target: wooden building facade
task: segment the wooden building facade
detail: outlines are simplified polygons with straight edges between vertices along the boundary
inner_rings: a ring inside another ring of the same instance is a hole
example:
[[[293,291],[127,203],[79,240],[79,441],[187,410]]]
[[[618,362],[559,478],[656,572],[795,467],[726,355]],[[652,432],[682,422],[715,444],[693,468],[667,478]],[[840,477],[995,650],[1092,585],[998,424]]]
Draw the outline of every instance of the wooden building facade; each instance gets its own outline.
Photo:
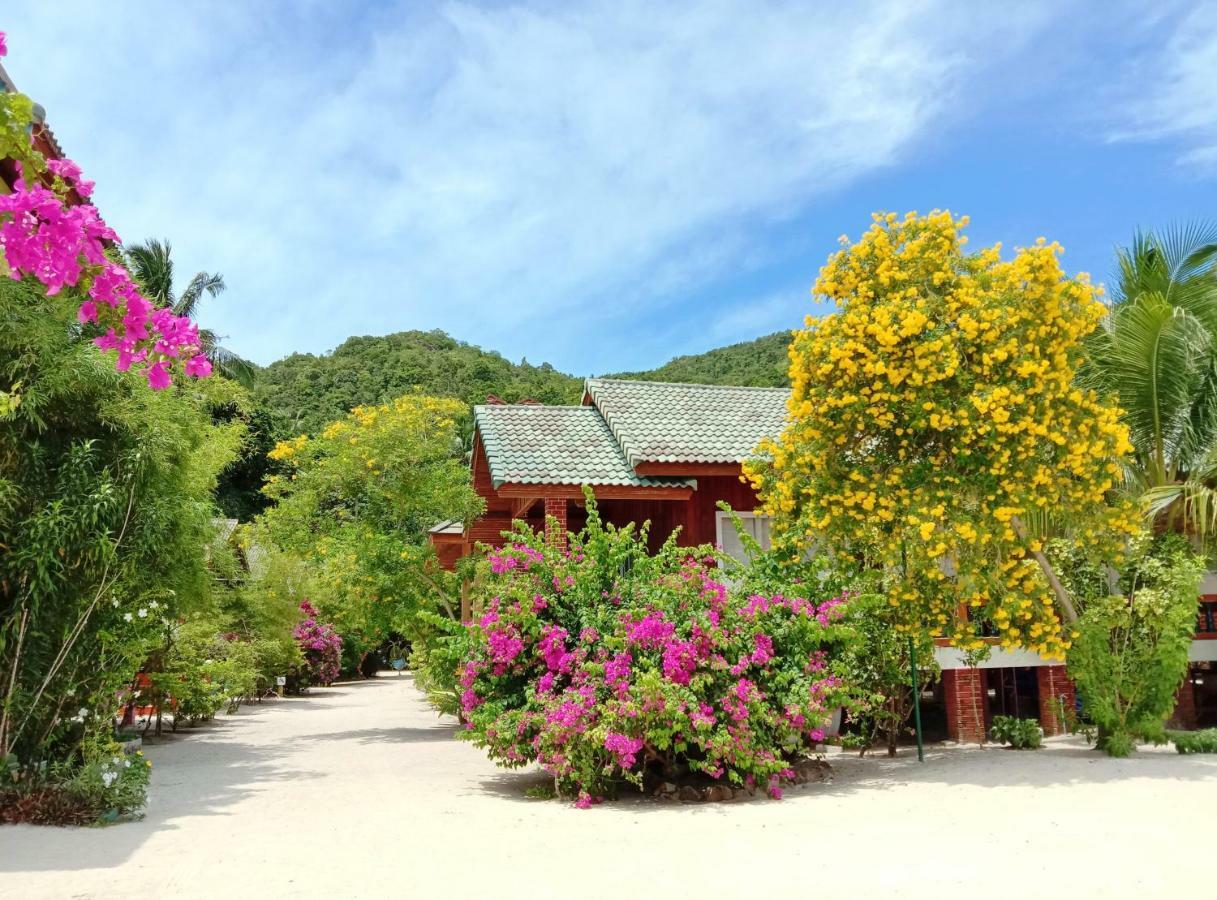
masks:
[[[588,379],[580,406],[562,406],[489,404],[476,407],[471,473],[474,488],[486,501],[486,512],[467,529],[445,522],[431,533],[442,563],[450,567],[478,543],[498,547],[513,520],[521,520],[541,531],[549,518],[559,523],[555,540],[582,527],[586,519],[584,486],[591,488],[603,519],[616,525],[650,522],[650,542],[655,548],[676,531],[680,545],[732,543],[734,531],[724,535],[720,500],[748,516],[750,525],[768,535],[764,524],[755,524],[756,494],[741,478],[741,464],[766,436],[776,436],[785,424],[787,389],[637,382],[607,379]]]

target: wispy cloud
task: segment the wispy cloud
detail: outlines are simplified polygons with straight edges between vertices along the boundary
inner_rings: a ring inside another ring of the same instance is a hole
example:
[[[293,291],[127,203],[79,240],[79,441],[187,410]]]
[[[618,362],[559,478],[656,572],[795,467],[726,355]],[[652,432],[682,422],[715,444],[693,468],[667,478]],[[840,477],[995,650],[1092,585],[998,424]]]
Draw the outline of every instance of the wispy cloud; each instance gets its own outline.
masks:
[[[263,362],[295,349],[323,350],[350,334],[442,326],[460,337],[581,371],[619,369],[642,361],[624,339],[629,310],[640,305],[677,305],[759,252],[751,233],[804,210],[817,197],[894,163],[965,99],[968,81],[1046,24],[1045,12],[949,8],[930,2],[867,3],[832,10],[821,4],[722,2],[677,10],[648,3],[353,7],[347,4],[227,3],[196,11],[188,5],[45,4],[31,0],[6,11],[13,76],[45,105],[64,144],[98,182],[97,202],[126,239],[167,235],[187,268],[213,268],[225,274],[232,289],[203,315],[235,348]],[[774,324],[780,302],[768,299],[715,329]]]
[[[1149,140],[1174,139],[1181,147],[1179,162],[1217,173],[1217,5],[1198,3],[1191,14],[1170,21],[1173,31],[1164,46],[1145,56],[1132,70],[1124,105],[1119,109],[1128,119],[1112,136],[1118,140]]]

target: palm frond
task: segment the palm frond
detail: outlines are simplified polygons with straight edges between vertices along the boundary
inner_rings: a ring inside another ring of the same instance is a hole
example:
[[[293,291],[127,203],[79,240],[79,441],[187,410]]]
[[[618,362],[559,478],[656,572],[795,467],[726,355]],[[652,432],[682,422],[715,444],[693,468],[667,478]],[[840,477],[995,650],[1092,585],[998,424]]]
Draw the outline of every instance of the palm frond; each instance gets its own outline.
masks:
[[[1209,383],[1213,365],[1214,335],[1186,310],[1172,307],[1157,292],[1149,292],[1117,307],[1110,315],[1110,326],[1097,334],[1091,344],[1091,379],[1102,384],[1106,393],[1114,393],[1123,411],[1138,454],[1159,470],[1153,481],[1163,480],[1174,465],[1177,450],[1191,439],[1189,428],[1202,385]]]
[[[257,373],[257,367],[251,362],[220,345],[221,338],[210,329],[200,329],[200,348],[217,372],[249,389],[253,387]]]
[[[1196,537],[1202,542],[1217,534],[1217,490],[1195,479],[1182,482],[1160,485],[1149,489],[1141,497],[1143,511],[1151,524],[1157,523],[1173,530]]]
[[[174,305],[174,311],[176,315],[194,318],[199,303],[205,294],[213,297],[217,296],[227,288],[222,274],[216,273],[198,272],[193,277]]]
[[[150,239],[143,243],[129,246],[124,249],[127,268],[145,296],[157,306],[173,306],[175,301],[173,286],[173,264],[171,256],[171,246],[168,240]]]

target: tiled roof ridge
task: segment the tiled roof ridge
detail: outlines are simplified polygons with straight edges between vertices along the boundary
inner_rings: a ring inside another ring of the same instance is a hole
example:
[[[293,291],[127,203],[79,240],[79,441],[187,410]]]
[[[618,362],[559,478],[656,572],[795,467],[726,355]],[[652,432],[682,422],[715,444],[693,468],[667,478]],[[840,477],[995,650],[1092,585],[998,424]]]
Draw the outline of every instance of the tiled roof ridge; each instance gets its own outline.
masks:
[[[632,445],[625,439],[611,415],[606,414],[591,385],[594,380],[600,383],[613,382],[613,379],[589,379],[585,380],[585,393],[591,397],[593,406],[604,421],[614,439],[620,448],[627,464],[632,469],[636,469],[639,460]]]
[[[628,406],[625,411],[613,409],[613,395],[623,395],[691,397],[762,396],[775,399],[790,396],[790,388],[768,388],[751,386],[709,385],[675,382],[654,382],[623,379],[598,379],[590,378],[585,381],[585,394],[603,418],[616,442],[620,445],[631,468],[636,468],[642,462],[697,461],[697,454],[675,453],[657,453],[648,444],[646,436],[635,432],[635,419]],[[739,458],[706,454],[710,461],[739,461],[744,457]]]
[[[654,381],[642,379],[633,379],[594,377],[585,378],[585,391],[591,382],[620,384],[635,384],[661,387],[665,386],[722,390],[741,391],[790,392],[790,387],[778,387],[751,385],[733,385],[664,381]]]

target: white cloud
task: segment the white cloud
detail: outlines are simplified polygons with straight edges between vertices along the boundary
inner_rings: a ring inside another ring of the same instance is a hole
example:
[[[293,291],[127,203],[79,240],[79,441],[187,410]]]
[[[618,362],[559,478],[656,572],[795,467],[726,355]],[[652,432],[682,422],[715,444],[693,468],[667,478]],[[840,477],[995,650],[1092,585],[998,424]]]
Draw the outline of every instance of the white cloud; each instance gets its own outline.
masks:
[[[645,3],[476,7],[464,3],[355,12],[346,4],[225,4],[195,11],[183,4],[55,5],[30,0],[7,12],[11,72],[21,87],[43,102],[66,149],[98,180],[98,205],[126,239],[168,236],[185,267],[223,271],[231,291],[204,312],[204,323],[230,336],[230,347],[264,362],[292,350],[324,350],[351,334],[443,326],[458,337],[580,371],[621,369],[642,362],[628,337],[632,310],[664,304],[686,312],[687,297],[763,254],[750,235],[805,209],[818,196],[895,162],[965,99],[968,81],[1043,26],[1045,14],[898,2],[831,9],[822,4],[722,2],[682,10]],[[761,309],[738,320],[771,322]],[[809,261],[808,283],[821,260]]]
[[[1164,46],[1157,49],[1134,68],[1127,90],[1126,103],[1118,107],[1128,119],[1123,127],[1111,136],[1115,139],[1153,140],[1174,139],[1183,147],[1179,162],[1204,169],[1217,170],[1217,5],[1199,4],[1190,14],[1174,20],[1175,30]]]

